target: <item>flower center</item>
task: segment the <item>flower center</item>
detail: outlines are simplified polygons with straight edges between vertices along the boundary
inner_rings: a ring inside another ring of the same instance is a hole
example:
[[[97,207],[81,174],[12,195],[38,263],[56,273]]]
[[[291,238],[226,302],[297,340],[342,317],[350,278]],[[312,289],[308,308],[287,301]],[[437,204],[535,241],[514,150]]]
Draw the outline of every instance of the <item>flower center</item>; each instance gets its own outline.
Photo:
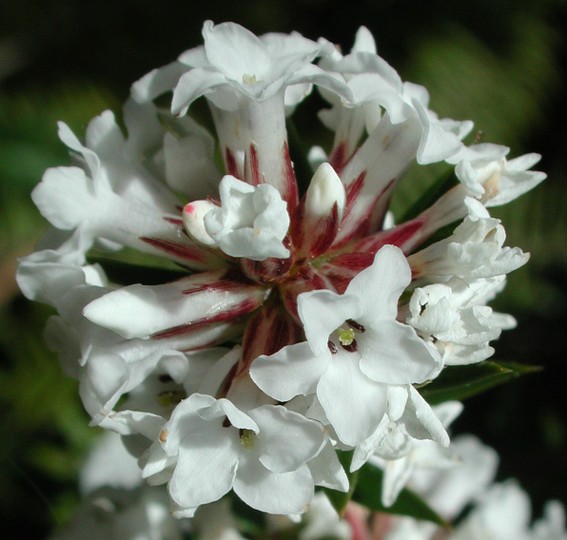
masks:
[[[247,73],[242,75],[242,81],[245,85],[250,86],[257,84],[259,82],[257,79],[255,74],[247,74]]]
[[[344,329],[340,327],[338,337],[340,344],[344,347],[348,347],[352,345],[355,341],[355,333],[354,329],[350,328]]]
[[[257,437],[256,433],[252,430],[246,429],[240,429],[239,431],[240,439],[240,443],[242,447],[246,449],[250,449],[254,447],[256,443]]]
[[[356,337],[358,333],[362,333],[365,331],[365,327],[361,324],[351,319],[345,321],[347,327],[339,327],[332,335],[336,337],[341,347],[348,352],[356,352],[358,347]],[[338,351],[336,344],[333,340],[328,340],[328,347],[332,354],[336,354]]]

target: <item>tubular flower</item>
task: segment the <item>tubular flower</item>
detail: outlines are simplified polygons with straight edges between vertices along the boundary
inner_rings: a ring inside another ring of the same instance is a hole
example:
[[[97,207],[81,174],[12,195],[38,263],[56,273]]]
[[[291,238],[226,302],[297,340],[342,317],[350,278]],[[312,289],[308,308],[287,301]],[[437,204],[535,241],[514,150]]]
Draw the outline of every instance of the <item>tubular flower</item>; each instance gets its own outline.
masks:
[[[506,148],[493,145],[466,145],[462,140],[473,124],[440,118],[428,108],[428,91],[405,81],[377,54],[371,33],[362,27],[350,55],[324,40],[312,41],[296,33],[256,36],[237,24],[205,22],[202,45],[136,81],[124,109],[125,135],[109,110],[90,122],[83,143],[62,123],[58,135],[71,152],[75,165],[48,169],[31,197],[52,227],[33,254],[22,260],[17,278],[25,295],[55,307],[47,332],[50,347],[59,353],[66,372],[79,381],[81,398],[94,423],[124,435],[147,483],[166,484],[175,516],[188,517],[231,492],[252,507],[268,513],[296,515],[308,511],[316,485],[349,493],[349,473],[378,464],[387,468],[385,502],[391,505],[416,466],[430,455],[448,456],[447,422],[420,392],[448,366],[484,361],[494,350],[487,344],[515,323],[511,317],[494,313],[487,304],[503,287],[506,274],[525,263],[529,255],[504,246],[504,228],[485,208],[507,202],[543,180],[544,174],[527,170],[538,160],[534,153],[506,162]],[[432,204],[425,204],[396,224],[390,210],[390,198],[409,167],[439,161],[455,169],[454,185]],[[316,85],[330,106],[319,117],[336,135],[331,149],[308,152],[319,161],[311,168],[298,152],[291,157],[285,119]],[[209,105],[215,135],[186,115],[199,97]],[[152,99],[172,91],[172,111],[156,108]],[[447,238],[423,244],[450,223],[455,231]],[[346,471],[336,451],[353,453]]]

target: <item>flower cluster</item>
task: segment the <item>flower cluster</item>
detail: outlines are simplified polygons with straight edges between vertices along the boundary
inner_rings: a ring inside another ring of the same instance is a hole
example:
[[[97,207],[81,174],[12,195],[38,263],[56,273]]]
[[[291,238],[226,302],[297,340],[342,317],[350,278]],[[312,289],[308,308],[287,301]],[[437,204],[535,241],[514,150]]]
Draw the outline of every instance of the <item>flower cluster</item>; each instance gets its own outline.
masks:
[[[452,521],[469,506],[470,510],[451,531],[436,524],[410,517],[371,511],[351,501],[340,518],[324,493],[317,493],[300,523],[286,516],[268,516],[263,538],[293,538],[299,540],[464,540],[567,540],[564,508],[558,501],[550,501],[545,505],[543,517],[531,524],[531,502],[516,480],[494,483],[498,460],[498,454],[469,433],[453,439],[450,451],[435,449],[432,442],[424,441],[413,451],[413,459],[422,463],[424,467],[409,474],[408,481],[413,491],[418,494],[447,521]],[[144,485],[135,460],[125,449],[116,433],[107,432],[97,443],[88,457],[80,479],[81,490],[86,497],[85,503],[69,525],[51,536],[49,540],[72,540],[84,537],[117,540],[132,538],[143,540],[198,538],[202,540],[246,540],[246,528],[225,499],[200,508],[193,519],[175,519],[169,515],[165,490]],[[460,406],[452,403],[435,411],[448,420],[459,412]],[[111,463],[112,467],[103,467],[102,463]]]
[[[122,435],[149,485],[166,484],[175,517],[187,517],[231,492],[255,509],[271,514],[301,515],[313,503],[316,486],[348,493],[350,473],[370,464],[385,470],[382,498],[386,507],[394,502],[420,461],[420,449],[429,448],[441,465],[450,440],[446,428],[460,406],[431,407],[419,391],[449,367],[482,362],[494,353],[489,343],[515,324],[512,316],[496,313],[487,305],[504,286],[507,273],[525,264],[529,255],[505,245],[505,230],[487,209],[508,202],[537,185],[546,175],[529,170],[540,158],[533,153],[507,161],[508,148],[493,144],[465,144],[473,123],[439,118],[428,106],[428,94],[424,87],[404,81],[378,54],[370,32],[361,27],[349,55],[324,39],[314,42],[295,33],[256,36],[236,24],[207,22],[203,29],[204,44],[136,81],[122,112],[127,136],[109,110],[90,122],[83,143],[61,122],[58,133],[75,158],[75,166],[49,169],[33,193],[33,201],[52,226],[36,252],[21,261],[17,279],[26,296],[56,308],[46,327],[49,345],[60,354],[65,371],[79,381],[81,398],[94,424]],[[315,87],[329,104],[318,116],[334,134],[332,149],[313,148],[306,154],[312,168],[306,179],[293,164],[285,121]],[[393,191],[411,165],[442,163],[454,172],[454,182],[439,199],[402,220],[389,211]],[[206,100],[217,137],[187,114],[198,98]],[[159,108],[153,100],[172,91],[171,111]],[[336,452],[351,452],[352,458],[346,471]]]

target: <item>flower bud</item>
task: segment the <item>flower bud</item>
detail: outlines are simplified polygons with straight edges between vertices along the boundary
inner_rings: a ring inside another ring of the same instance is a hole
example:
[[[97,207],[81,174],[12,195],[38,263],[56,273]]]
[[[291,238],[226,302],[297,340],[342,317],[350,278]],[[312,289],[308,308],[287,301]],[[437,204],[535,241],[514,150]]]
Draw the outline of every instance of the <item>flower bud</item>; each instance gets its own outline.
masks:
[[[313,176],[306,194],[305,211],[305,215],[309,217],[318,218],[325,217],[329,215],[335,203],[337,204],[339,221],[341,219],[344,211],[346,200],[345,189],[340,179],[337,174],[329,163],[322,163],[318,168]]]
[[[215,208],[215,205],[209,201],[205,200],[198,200],[185,205],[183,209],[183,220],[185,228],[190,237],[203,244],[209,246],[216,246],[216,242],[207,232],[204,225],[204,218],[211,210]]]

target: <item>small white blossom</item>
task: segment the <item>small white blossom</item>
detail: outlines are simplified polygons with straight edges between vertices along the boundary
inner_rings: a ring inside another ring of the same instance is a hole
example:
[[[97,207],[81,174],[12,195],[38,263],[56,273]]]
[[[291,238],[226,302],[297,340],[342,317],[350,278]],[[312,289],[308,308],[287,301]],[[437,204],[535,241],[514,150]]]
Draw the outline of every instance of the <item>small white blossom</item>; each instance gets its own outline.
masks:
[[[254,187],[231,176],[225,176],[220,183],[221,206],[212,208],[204,217],[204,229],[222,251],[233,257],[243,257],[255,260],[262,260],[269,257],[288,258],[290,253],[282,242],[287,233],[290,221],[286,206],[278,191],[272,185],[262,184]]]
[[[304,325],[307,341],[286,347],[270,357],[260,357],[254,364],[251,371],[252,378],[263,390],[276,399],[286,401],[297,395],[316,393],[330,422],[343,442],[355,446],[373,433],[386,413],[388,385],[400,385],[421,382],[434,376],[439,368],[438,359],[433,351],[417,337],[413,329],[396,321],[397,311],[397,299],[411,278],[405,257],[395,248],[387,245],[378,253],[372,266],[352,280],[343,296],[329,291],[315,291],[299,296],[299,314]]]
[[[185,516],[203,504],[215,501],[232,489],[241,499],[254,508],[267,512],[281,514],[301,513],[313,496],[313,480],[306,463],[320,452],[324,443],[323,430],[318,424],[280,406],[263,406],[244,413],[226,399],[216,400],[208,395],[194,394],[176,406],[169,423],[165,425],[160,436],[166,455],[178,458],[169,486],[172,498],[184,511]]]

